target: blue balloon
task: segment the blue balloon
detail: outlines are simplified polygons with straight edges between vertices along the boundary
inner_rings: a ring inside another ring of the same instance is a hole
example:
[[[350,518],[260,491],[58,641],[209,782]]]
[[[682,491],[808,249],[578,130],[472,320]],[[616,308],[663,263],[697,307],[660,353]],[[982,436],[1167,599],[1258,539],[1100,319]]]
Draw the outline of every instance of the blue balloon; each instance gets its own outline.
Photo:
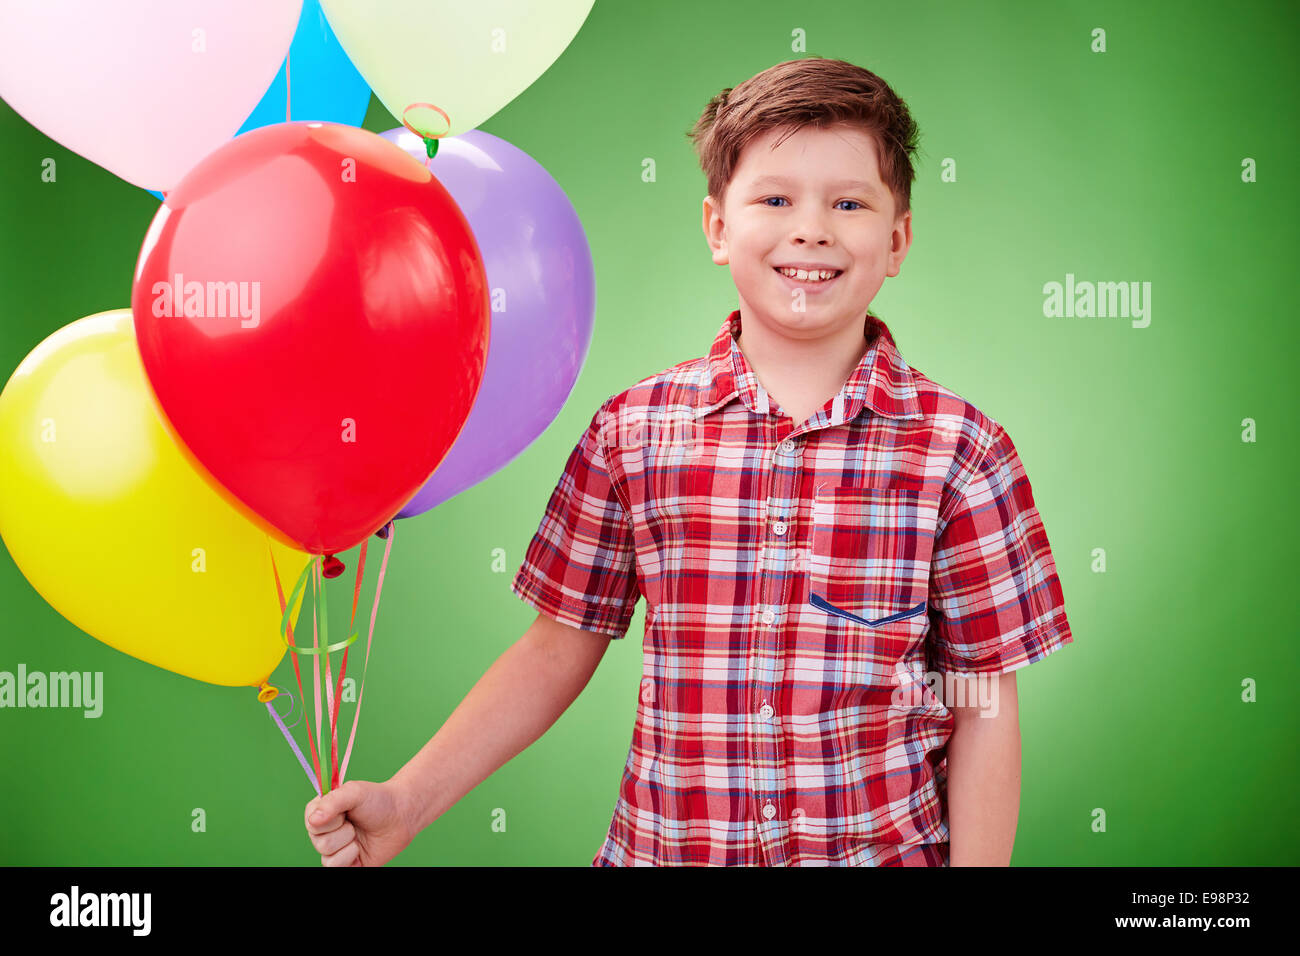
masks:
[[[302,10],[287,61],[291,88],[286,86],[286,70],[283,66],[258,104],[235,135],[286,121],[286,91],[291,90],[288,118],[294,120],[319,120],[358,127],[362,125],[369,105],[371,90],[340,45],[317,0],[303,0]],[[148,190],[161,201],[163,197],[160,192]]]

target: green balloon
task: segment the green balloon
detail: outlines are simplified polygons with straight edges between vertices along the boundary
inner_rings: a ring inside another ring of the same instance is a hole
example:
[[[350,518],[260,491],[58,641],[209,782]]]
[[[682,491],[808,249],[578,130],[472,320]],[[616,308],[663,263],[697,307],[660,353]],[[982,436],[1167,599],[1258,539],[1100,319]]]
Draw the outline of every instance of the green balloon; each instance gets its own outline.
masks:
[[[320,0],[327,20],[355,67],[393,116],[423,137],[455,136],[479,126],[530,86],[565,50],[589,14],[594,0],[549,0],[545,3],[522,4],[515,0],[476,0],[454,3],[443,0],[390,0],[378,5],[371,0]],[[445,114],[445,119],[428,109],[430,105]]]

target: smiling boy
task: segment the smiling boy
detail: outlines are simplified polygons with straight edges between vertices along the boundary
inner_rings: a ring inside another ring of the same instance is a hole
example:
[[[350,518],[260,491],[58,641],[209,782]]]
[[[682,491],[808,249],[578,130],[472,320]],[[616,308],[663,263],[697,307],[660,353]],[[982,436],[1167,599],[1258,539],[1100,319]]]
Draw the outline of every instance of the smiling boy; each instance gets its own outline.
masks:
[[[570,456],[511,587],[540,614],[528,633],[497,661],[430,743],[386,784],[350,783],[324,798],[326,820],[308,828],[327,865],[382,861],[551,725],[583,688],[611,640],[624,637],[639,597],[647,601],[642,674],[635,726],[609,829],[592,865],[1006,865],[1011,855],[1019,803],[1020,744],[1014,672],[1072,641],[1054,559],[1019,456],[1003,426],[905,362],[888,328],[867,310],[887,276],[897,276],[912,241],[910,196],[917,131],[905,105],[876,74],[842,61],[813,57],[776,65],[713,99],[691,133],[709,184],[702,224],[715,264],[728,265],[740,299],[703,355],[650,377],[603,402]],[[980,679],[979,694],[957,699],[955,676]]]

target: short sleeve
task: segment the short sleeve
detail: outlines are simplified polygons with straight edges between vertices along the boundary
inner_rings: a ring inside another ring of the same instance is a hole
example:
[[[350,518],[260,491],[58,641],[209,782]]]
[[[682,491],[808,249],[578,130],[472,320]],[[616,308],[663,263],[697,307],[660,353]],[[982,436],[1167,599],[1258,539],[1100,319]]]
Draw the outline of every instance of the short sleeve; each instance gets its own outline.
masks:
[[[1000,425],[995,425],[991,445],[949,505],[947,519],[941,522],[932,557],[929,596],[931,627],[928,650],[931,665],[941,672],[1009,672],[1039,660],[1072,641],[1060,581],[1043,524],[1032,495],[1031,486],[1012,440]]]
[[[544,516],[525,553],[525,557],[511,585],[512,592],[529,605],[559,621],[581,629],[606,634],[615,639],[625,637],[639,594],[631,523],[607,471],[601,434],[612,398],[601,406],[572,452],[547,505]]]

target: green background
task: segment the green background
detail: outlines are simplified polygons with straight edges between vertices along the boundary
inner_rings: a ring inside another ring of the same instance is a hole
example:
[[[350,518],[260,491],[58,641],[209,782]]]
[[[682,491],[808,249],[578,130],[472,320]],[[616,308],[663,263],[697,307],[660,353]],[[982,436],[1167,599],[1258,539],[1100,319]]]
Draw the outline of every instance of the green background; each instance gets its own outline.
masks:
[[[1296,519],[1287,484],[1296,466],[1294,270],[1298,91],[1294,5],[1281,3],[822,3],[810,10],[779,2],[630,4],[599,0],[575,41],[543,77],[480,128],[525,149],[559,181],[582,218],[594,257],[598,290],[595,338],[571,399],[546,433],[503,470],[426,515],[398,523],[350,777],[383,781],[415,753],[535,616],[508,588],[568,454],[600,402],[643,377],[704,352],[737,297],[727,269],[712,265],[700,226],[704,179],[684,134],[712,95],[802,51],[792,48],[792,30],[806,31],[808,54],[848,59],[881,74],[908,103],[923,132],[913,197],[915,242],[900,276],[886,282],[872,309],[890,325],[906,360],[1007,427],[1024,460],[1061,575],[1074,644],[1018,674],[1023,742],[1022,801],[1013,864],[1296,864],[1297,633],[1292,580]],[[63,619],[27,583],[6,552],[0,555],[0,670],[104,672],[104,716],[92,721],[73,709],[0,709],[0,864],[320,864],[302,825],[311,787],[252,691],[209,686],[144,664],[96,642]],[[128,305],[132,272],[157,199],[54,143],[0,103],[0,366],[5,376],[47,335],[82,316]],[[587,865],[605,837],[632,731],[641,669],[642,602],[625,641],[614,643],[587,688],[553,728],[424,831],[392,865]],[[1044,318],[1042,286],[1070,272],[1079,280],[1152,282],[1151,326],[1138,329],[1125,318]],[[354,562],[329,588],[335,616],[345,613]],[[397,125],[373,96],[365,127],[379,132]],[[42,157],[58,160],[57,184],[40,181]],[[207,832],[190,832],[192,808],[206,809]],[[1243,158],[1258,162],[1258,183],[1242,182]],[[1258,702],[1241,702],[1244,678],[1258,682]],[[1106,833],[1092,832],[1093,809],[1106,810]],[[1093,29],[1105,29],[1107,52],[1092,52]],[[657,163],[656,182],[641,181],[644,157]],[[1241,441],[1245,418],[1257,422],[1257,442]],[[379,552],[372,548],[365,593],[371,593]],[[506,810],[506,832],[492,830],[494,808]],[[940,180],[944,160],[956,162],[956,182]],[[294,685],[288,656],[275,680]]]

